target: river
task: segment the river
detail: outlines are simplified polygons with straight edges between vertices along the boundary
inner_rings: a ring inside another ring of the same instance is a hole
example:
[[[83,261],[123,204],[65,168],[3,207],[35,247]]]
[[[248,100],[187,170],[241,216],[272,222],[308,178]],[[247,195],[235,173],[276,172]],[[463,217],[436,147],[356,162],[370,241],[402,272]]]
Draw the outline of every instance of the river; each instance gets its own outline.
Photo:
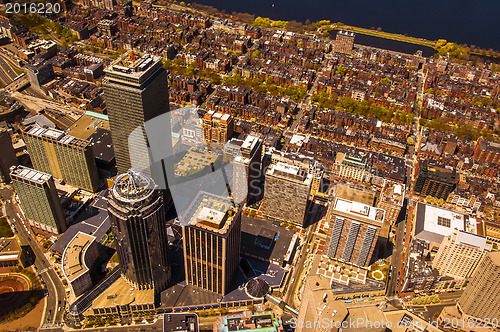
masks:
[[[497,16],[500,11],[500,1],[494,0],[380,0],[376,1],[370,0],[258,0],[246,1],[224,0],[196,0],[201,4],[213,6],[228,13],[237,12],[244,12],[277,20],[295,20],[304,22],[308,19],[314,21],[325,19],[332,21],[365,28],[376,28],[380,27],[383,31],[404,34],[411,36],[433,40],[441,38],[461,44],[475,45],[487,49],[500,50],[500,39],[497,33],[500,29],[500,21]]]

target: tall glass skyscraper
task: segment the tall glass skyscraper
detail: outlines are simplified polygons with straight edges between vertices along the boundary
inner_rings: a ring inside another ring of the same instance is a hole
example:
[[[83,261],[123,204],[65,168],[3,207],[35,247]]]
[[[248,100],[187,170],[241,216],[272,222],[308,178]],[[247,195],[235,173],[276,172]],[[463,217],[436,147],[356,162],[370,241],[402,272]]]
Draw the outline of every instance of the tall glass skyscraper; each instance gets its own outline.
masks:
[[[110,192],[108,203],[108,210],[113,234],[115,238],[117,252],[122,271],[122,277],[133,287],[137,289],[154,289],[157,295],[165,289],[171,277],[171,271],[168,256],[168,243],[166,229],[166,220],[163,208],[163,196],[152,179],[143,173],[131,170],[118,176]]]
[[[106,75],[103,84],[116,160],[118,174],[126,173],[130,167],[150,175],[155,172],[151,170],[152,160],[151,145],[171,146],[171,137],[170,122],[165,121],[165,117],[158,118],[162,124],[161,131],[154,128],[147,128],[149,136],[154,132],[155,136],[155,142],[151,142],[151,138],[146,135],[145,123],[169,112],[169,97],[166,71],[163,67],[161,57],[146,54],[139,57],[132,52],[122,56],[111,64],[105,71]],[[160,186],[164,186],[155,175],[155,182]],[[169,157],[163,154],[160,158]],[[160,174],[165,171],[160,168]]]

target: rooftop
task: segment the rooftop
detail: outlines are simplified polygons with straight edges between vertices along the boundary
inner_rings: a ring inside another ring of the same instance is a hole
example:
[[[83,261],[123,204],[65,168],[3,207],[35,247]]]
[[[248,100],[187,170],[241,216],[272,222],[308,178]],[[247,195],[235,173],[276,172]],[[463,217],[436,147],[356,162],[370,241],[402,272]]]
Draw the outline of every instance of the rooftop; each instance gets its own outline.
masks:
[[[58,239],[51,247],[50,250],[59,254],[62,255],[67,246],[77,233],[82,232],[94,236],[99,242],[106,233],[107,233],[111,226],[107,210],[107,201],[104,197],[107,191],[106,190],[98,194],[97,198],[89,204],[89,206],[87,210],[78,214],[75,221]]]
[[[43,128],[36,124],[26,130],[26,133],[36,136],[49,138],[63,144],[72,145],[85,146],[89,143],[85,140],[79,139],[73,136],[67,134],[63,131],[57,129],[51,128]]]
[[[146,199],[154,191],[155,185],[152,179],[146,175],[131,169],[126,173],[122,174],[117,177],[114,184],[112,189],[113,197],[121,201],[126,202],[135,202]]]
[[[93,301],[92,306],[94,308],[99,308],[114,307],[118,305],[137,304],[154,304],[154,290],[152,289],[138,290],[133,288],[121,277],[111,285],[106,291],[102,293]]]
[[[374,221],[378,222],[383,223],[385,215],[385,210],[373,207],[362,203],[341,198],[336,198],[333,208],[335,211],[347,214],[353,217],[362,217]]]
[[[200,191],[187,210],[185,220],[189,220],[189,225],[198,227],[218,233],[223,234],[227,233],[230,227],[232,221],[237,212],[231,201],[227,198],[206,192]]]
[[[253,219],[242,215],[241,234],[241,252],[246,253],[265,261],[275,262],[277,264],[283,264],[286,255],[294,234],[294,231],[288,229],[275,224],[268,220],[263,220]],[[266,245],[263,246],[263,240],[267,240],[267,244],[271,243],[268,250]]]
[[[198,323],[198,317],[196,313],[170,313],[163,315],[163,332],[183,331],[184,332],[196,332],[199,330]]]
[[[38,184],[42,184],[49,180],[52,176],[53,175],[36,170],[22,166],[16,166],[16,167],[12,169],[10,174],[30,181],[38,183]]]
[[[266,332],[283,331],[281,319],[272,312],[253,313],[250,311],[246,311],[242,313],[236,313],[220,317],[216,324],[216,329],[218,332],[241,331],[259,331]]]
[[[251,151],[252,151],[257,144],[259,140],[259,137],[255,135],[248,135],[243,142],[241,146],[242,149],[247,149]]]
[[[116,74],[120,76],[127,76],[132,77],[138,79],[142,76],[157,63],[162,61],[162,57],[148,54],[145,54],[139,57],[133,52],[130,52],[125,54],[113,62],[111,64],[105,71],[111,74]]]
[[[469,233],[462,231],[457,231],[452,234],[452,236],[456,245],[463,244],[476,247],[480,250],[482,251],[486,249],[486,250],[490,251],[492,246],[488,243],[487,242],[486,238],[481,236]]]
[[[21,251],[21,249],[15,237],[11,237],[11,238],[0,239],[0,260],[5,260],[16,259],[19,255]]]
[[[312,175],[306,172],[298,166],[294,165],[291,165],[280,161],[275,164],[272,164],[268,169],[265,176],[272,176],[295,181],[296,182],[302,183],[307,185],[311,183],[312,179]]]
[[[500,266],[500,252],[496,251],[497,252],[490,252],[486,254],[489,256],[489,257],[493,262],[496,266]]]
[[[445,236],[451,235],[454,230],[464,231],[469,233],[476,234],[476,222],[474,218],[469,218],[469,216],[464,214],[445,209],[422,203],[418,203],[417,208],[415,230],[415,237],[434,242],[441,243]]]
[[[90,136],[99,128],[105,129],[109,129],[109,122],[101,119],[86,115],[82,115],[79,119],[68,128],[67,127],[67,132],[73,136],[80,139],[84,140],[89,139]]]
[[[374,202],[376,194],[374,191],[370,191],[365,189],[361,189],[350,186],[346,184],[338,183],[335,189],[335,197],[343,198],[348,200],[355,201],[372,206]]]
[[[492,141],[490,141],[485,139],[481,139],[479,145],[480,143],[480,149],[482,150],[486,150],[491,151],[496,153],[500,153],[500,143]]]
[[[88,271],[89,271],[89,267],[86,266],[85,257],[86,251],[94,241],[95,237],[91,235],[86,234],[82,232],[78,232],[68,244],[64,252],[62,260],[62,269],[65,276],[69,282],[72,282]]]
[[[88,138],[91,143],[94,155],[95,158],[104,162],[109,163],[115,158],[113,145],[112,142],[111,132],[109,130],[101,128],[97,128],[97,130]]]

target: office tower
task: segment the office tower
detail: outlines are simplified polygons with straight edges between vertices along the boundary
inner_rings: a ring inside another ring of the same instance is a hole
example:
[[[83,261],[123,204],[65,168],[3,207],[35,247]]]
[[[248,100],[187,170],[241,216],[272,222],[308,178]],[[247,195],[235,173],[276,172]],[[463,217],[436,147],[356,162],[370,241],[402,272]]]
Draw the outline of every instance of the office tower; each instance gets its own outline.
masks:
[[[212,142],[224,143],[228,141],[231,137],[233,133],[234,129],[234,122],[232,116],[228,114],[217,112],[210,110],[204,115],[202,125],[205,141],[209,143]]]
[[[59,130],[48,128],[43,128],[35,124],[27,128],[23,133],[23,137],[34,168],[43,172],[51,174],[56,178],[64,180],[67,183],[85,190],[93,192],[97,191],[99,184],[99,180],[91,144],[89,141],[78,139]]]
[[[232,189],[235,200],[242,203],[248,197],[249,201],[253,201],[261,190],[260,186],[261,178],[261,174],[260,161],[262,144],[260,139],[261,135],[257,133],[252,133],[245,138],[239,148],[239,154],[233,160],[233,185]]]
[[[0,152],[1,150],[0,157],[0,182],[5,183],[10,183],[10,178],[9,173],[12,166],[18,165],[18,162],[15,151],[13,147],[11,138],[9,133],[4,129],[0,127]]]
[[[481,162],[481,163],[488,162],[497,164],[500,164],[500,144],[496,142],[487,140],[483,138],[479,138],[476,144],[474,151],[473,158]]]
[[[500,320],[500,252],[488,252],[482,259],[479,264],[464,292],[460,298],[457,306],[460,311],[466,318],[471,317],[474,319],[485,320],[492,322]]]
[[[492,249],[492,245],[483,237],[455,229],[452,234],[444,238],[433,262],[433,266],[438,270],[440,274],[459,279],[468,278],[472,275],[483,256]]]
[[[148,121],[169,112],[169,97],[166,71],[162,65],[161,57],[146,54],[138,58],[134,53],[129,53],[114,61],[105,71],[106,76],[103,82],[104,94],[107,107],[110,126],[114,148],[118,174],[126,173],[131,167],[151,175],[152,156],[148,150],[150,143],[146,135],[144,124]],[[160,145],[171,146],[170,122],[166,123],[160,123],[163,136]],[[157,184],[161,186],[160,179],[154,177]],[[160,121],[165,122],[166,118],[161,117]],[[168,155],[160,157],[172,157]]]
[[[263,210],[264,214],[273,218],[293,223],[300,226],[304,226],[306,211],[308,207],[309,198],[312,182],[312,175],[308,173],[303,169],[298,166],[291,165],[281,162],[279,162],[270,166],[266,172],[264,189]]]
[[[241,211],[238,206],[234,206],[229,199],[201,191],[193,201],[185,213],[185,219],[188,220],[188,225],[182,227],[185,270],[187,283],[214,292],[225,295],[239,263],[241,223]]]
[[[108,209],[112,230],[115,240],[122,276],[131,286],[137,289],[154,289],[156,296],[165,289],[171,277],[170,263],[168,257],[168,243],[166,229],[166,219],[163,209],[163,195],[151,178],[144,174],[130,169],[127,173],[118,176],[110,192],[108,203]]]
[[[337,32],[336,39],[334,45],[334,52],[349,54],[351,53],[354,45],[355,33],[353,32],[341,30]]]
[[[31,225],[51,233],[60,234],[66,230],[67,226],[59,198],[57,194],[52,175],[22,166],[16,166],[11,169],[10,175],[15,189],[18,195],[22,210]]]
[[[330,230],[327,238],[328,248],[327,254],[330,258],[334,258],[361,266],[365,266],[369,265],[371,257],[374,251],[380,231],[384,221],[385,211],[362,203],[337,197],[329,209],[327,219],[330,226]]]
[[[423,197],[430,196],[446,200],[453,189],[456,181],[457,175],[456,171],[451,166],[445,165],[437,161],[425,159],[421,159],[419,163],[418,174],[414,189],[416,193],[418,193]]]

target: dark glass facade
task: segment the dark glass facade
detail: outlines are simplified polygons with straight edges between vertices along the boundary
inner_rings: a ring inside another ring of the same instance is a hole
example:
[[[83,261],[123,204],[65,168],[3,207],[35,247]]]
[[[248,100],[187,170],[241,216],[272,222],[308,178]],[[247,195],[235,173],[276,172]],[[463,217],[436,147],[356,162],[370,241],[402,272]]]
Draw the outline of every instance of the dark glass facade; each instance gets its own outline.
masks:
[[[153,181],[146,174],[130,171],[119,176],[110,192],[110,197],[108,201],[108,208],[112,230],[115,239],[118,256],[124,279],[133,287],[137,289],[154,289],[157,295],[165,289],[171,277],[170,263],[168,257],[168,243],[166,229],[166,220],[163,207],[163,196]]]
[[[145,55],[134,61],[129,61],[126,68],[124,64],[125,60],[121,58],[106,69],[106,76],[103,81],[103,85],[115,155],[118,174],[126,173],[131,166],[151,176],[149,168],[151,158],[143,143],[147,141],[144,123],[169,111],[169,96],[166,70],[162,66],[161,57]],[[135,138],[139,140],[135,145],[133,140],[129,140],[130,134],[138,128],[142,130],[143,136]],[[170,131],[170,122],[163,129]],[[136,159],[135,163],[131,163],[131,156]],[[125,54],[124,58],[133,56]]]

